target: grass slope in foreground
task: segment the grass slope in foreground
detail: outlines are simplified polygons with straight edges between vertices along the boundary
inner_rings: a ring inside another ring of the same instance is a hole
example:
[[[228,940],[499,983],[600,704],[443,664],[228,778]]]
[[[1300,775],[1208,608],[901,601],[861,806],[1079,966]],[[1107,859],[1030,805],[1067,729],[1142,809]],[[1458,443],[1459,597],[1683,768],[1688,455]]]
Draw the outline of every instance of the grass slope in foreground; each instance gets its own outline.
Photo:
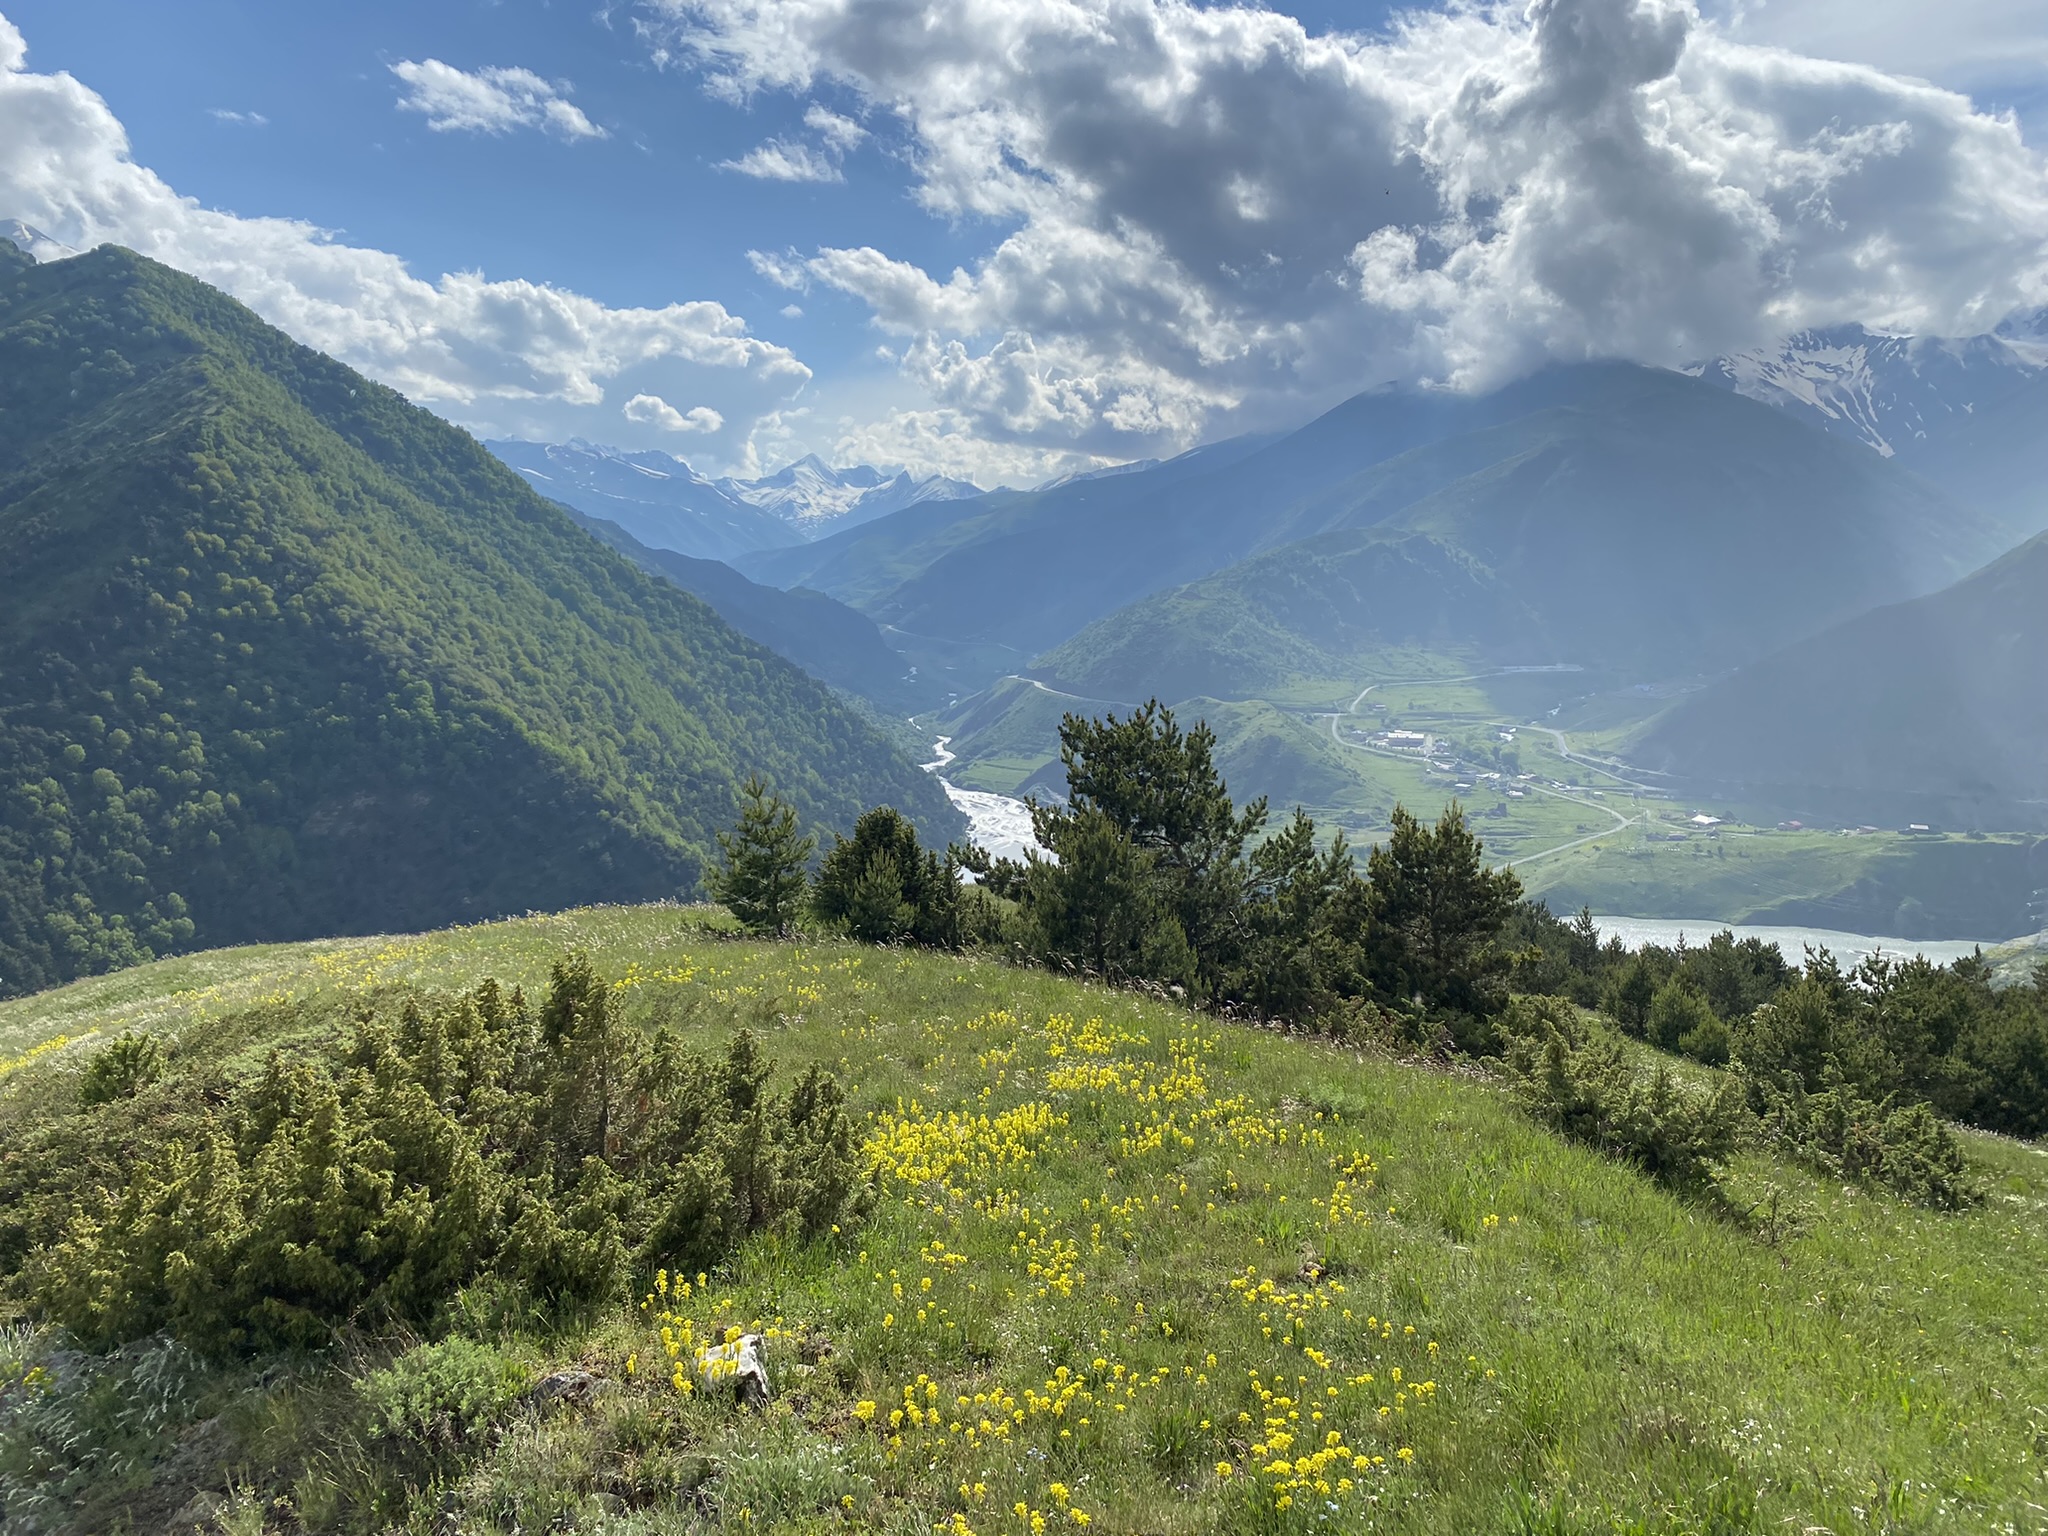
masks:
[[[607,898],[654,899],[690,892],[747,775],[759,771],[818,830],[846,827],[868,806],[888,800],[941,834],[960,824],[938,786],[825,687],[738,633],[702,602],[603,549],[462,431],[266,325],[243,306],[188,276],[114,247],[38,267],[0,241],[0,991],[27,991],[179,948],[439,924]]]
[[[1456,1532],[2020,1531],[2039,1528],[2044,1361],[2047,1168],[2034,1147],[1971,1135],[1966,1144],[1992,1198],[1960,1216],[1907,1208],[1752,1157],[1735,1168],[1729,1193],[1770,1218],[1738,1225],[1530,1125],[1495,1084],[1227,1025],[1162,1003],[961,956],[721,940],[689,909],[594,910],[407,938],[275,947],[176,960],[0,1006],[0,1134],[72,1109],[83,1061],[118,1029],[152,1030],[178,1056],[215,1051],[224,1069],[255,1070],[266,1027],[309,1038],[364,1004],[495,977],[534,990],[568,947],[589,951],[632,1016],[680,1021],[692,1044],[717,1045],[739,1023],[762,1030],[783,1074],[820,1062],[850,1084],[884,1199],[868,1227],[816,1248],[753,1238],[725,1271],[562,1331],[498,1331],[490,1342],[524,1373],[575,1364],[611,1383],[587,1408],[499,1406],[494,1427],[434,1446],[372,1437],[357,1380],[383,1362],[376,1347],[199,1372],[151,1422],[169,1426],[97,1462],[82,1448],[24,1487],[25,1350],[0,1400],[0,1488],[39,1530],[167,1529],[195,1490],[245,1490],[226,1528],[460,1530],[1145,1532],[1362,1530]],[[779,1396],[765,1417],[677,1390],[662,1340],[761,1328]]]

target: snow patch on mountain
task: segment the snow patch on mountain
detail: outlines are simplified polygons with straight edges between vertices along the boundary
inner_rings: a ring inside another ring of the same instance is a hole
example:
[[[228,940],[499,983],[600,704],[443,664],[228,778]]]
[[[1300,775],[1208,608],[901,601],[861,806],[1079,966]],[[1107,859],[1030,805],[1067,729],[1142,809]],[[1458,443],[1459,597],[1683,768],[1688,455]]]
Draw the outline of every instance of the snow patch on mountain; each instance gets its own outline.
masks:
[[[39,263],[64,259],[79,254],[77,250],[62,243],[18,219],[0,220],[0,238],[5,238]]]
[[[1144,471],[1157,467],[1162,461],[1156,458],[1146,458],[1090,470],[1065,473],[1051,477],[1031,487],[1035,492],[1043,492],[1073,483],[1103,479]]]
[[[1826,431],[1854,439],[1888,457],[1942,432],[1957,420],[2006,396],[2048,365],[2048,313],[2011,322],[1998,333],[1962,338],[1883,335],[1855,325],[1799,332],[1776,345],[1722,357],[1684,370],[1742,395],[1789,410]]]
[[[2020,312],[2008,318],[1993,334],[2038,369],[2048,369],[2048,305],[2036,309]]]
[[[807,455],[771,475],[749,481],[725,477],[715,484],[728,498],[767,510],[811,537],[880,516],[923,501],[959,499],[983,494],[979,486],[935,474],[920,478],[902,472],[891,478],[869,464],[834,469],[815,455]]]

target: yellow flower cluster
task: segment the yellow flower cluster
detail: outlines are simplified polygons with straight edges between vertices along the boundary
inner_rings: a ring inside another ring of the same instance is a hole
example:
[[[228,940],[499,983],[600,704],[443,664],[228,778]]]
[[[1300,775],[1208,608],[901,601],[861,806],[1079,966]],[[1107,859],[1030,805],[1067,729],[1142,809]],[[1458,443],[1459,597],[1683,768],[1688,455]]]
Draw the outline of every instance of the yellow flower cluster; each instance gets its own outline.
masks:
[[[385,985],[411,974],[427,952],[427,945],[422,941],[385,942],[369,952],[363,944],[353,944],[318,954],[314,958],[314,966],[323,978],[352,988],[367,989]]]
[[[1041,1223],[1034,1229],[1019,1229],[1020,1243],[1012,1247],[1012,1254],[1025,1259],[1027,1276],[1038,1283],[1036,1293],[1040,1297],[1052,1296],[1071,1297],[1078,1286],[1085,1283],[1086,1275],[1077,1268],[1080,1254],[1079,1242],[1055,1236]]]
[[[1365,1387],[1374,1380],[1369,1374],[1352,1378],[1342,1386],[1327,1386],[1319,1399],[1303,1376],[1291,1387],[1278,1377],[1268,1382],[1252,1371],[1249,1382],[1260,1404],[1255,1441],[1249,1446],[1250,1470],[1259,1478],[1256,1496],[1277,1511],[1287,1511],[1303,1496],[1313,1495],[1326,1503],[1360,1491],[1366,1479],[1387,1469],[1389,1457],[1348,1443],[1345,1431],[1331,1422],[1341,1413],[1346,1390]],[[1218,1478],[1227,1481],[1238,1475],[1238,1469],[1226,1460],[1215,1467]],[[1413,1449],[1403,1444],[1392,1453],[1396,1465],[1413,1462]],[[1240,1422],[1252,1422],[1253,1414],[1240,1413]],[[1388,1410],[1382,1406],[1378,1415],[1384,1420]]]
[[[863,1156],[891,1201],[865,1240],[874,1246],[835,1280],[824,1323],[858,1374],[838,1419],[889,1463],[950,1536],[1024,1536],[1121,1525],[1129,1512],[1087,1496],[1091,1476],[1121,1488],[1123,1465],[1163,1454],[1215,1470],[1203,1496],[1248,1503],[1262,1532],[1353,1526],[1449,1421],[1422,1413],[1438,1399],[1435,1340],[1378,1315],[1385,1302],[1348,1241],[1387,1208],[1383,1172],[1361,1145],[1360,1127],[1292,1100],[1260,1101],[1221,1071],[1221,1034],[1192,1019],[1150,1037],[1129,1025],[1058,1015],[1040,1025],[1001,1011],[893,1023],[870,1014],[858,1032],[881,1073],[897,1070],[919,1087],[867,1122]],[[687,1391],[700,1350],[738,1336],[741,1313],[694,1282],[662,1275],[646,1303],[678,1391]],[[1178,1281],[1157,1295],[1163,1258],[1205,1252],[1235,1255],[1211,1292],[1238,1305],[1191,1304]],[[1336,1279],[1317,1258],[1297,1271],[1293,1247],[1304,1229],[1333,1244]],[[791,978],[747,973],[729,979],[788,997]],[[1018,1371],[1016,1344],[1028,1339],[1034,1359]],[[1466,1356],[1465,1381],[1479,1387],[1482,1367]]]
[[[694,1392],[697,1374],[717,1376],[735,1374],[738,1363],[712,1355],[719,1346],[735,1344],[745,1333],[758,1333],[767,1342],[789,1337],[792,1330],[783,1326],[782,1317],[766,1324],[757,1318],[744,1327],[737,1323],[709,1324],[702,1329],[680,1309],[695,1298],[713,1315],[732,1316],[735,1305],[729,1300],[714,1300],[707,1294],[708,1276],[699,1272],[694,1281],[663,1269],[657,1273],[654,1289],[644,1296],[640,1308],[658,1328],[659,1345],[668,1362],[670,1384],[679,1395],[688,1396]],[[638,1374],[638,1352],[627,1355],[628,1374]]]
[[[709,967],[700,967],[689,960],[678,965],[654,969],[643,969],[638,961],[629,961],[626,971],[610,984],[614,992],[625,992],[651,984],[687,985],[696,981],[701,974],[707,978],[714,977],[717,973]]]
[[[897,1400],[884,1415],[876,1401],[863,1399],[854,1409],[854,1418],[879,1432],[892,1458],[914,1444],[922,1455],[945,1441],[954,1441],[971,1451],[1009,1439],[1036,1421],[1046,1423],[1057,1440],[1069,1440],[1098,1427],[1098,1415],[1127,1413],[1145,1394],[1155,1394],[1174,1378],[1171,1369],[1162,1366],[1144,1374],[1097,1356],[1093,1379],[1062,1364],[1038,1386],[1026,1385],[1018,1392],[997,1383],[948,1396],[935,1378],[925,1372],[900,1387]]]
[[[870,1166],[884,1178],[915,1187],[931,1186],[956,1199],[985,1188],[1000,1174],[1021,1169],[1031,1164],[1042,1141],[1069,1122],[1045,1103],[1027,1103],[995,1115],[968,1115],[954,1110],[929,1115],[916,1101],[881,1116],[864,1146]]]
[[[1124,1046],[1146,1047],[1150,1041],[1143,1033],[1114,1029],[1094,1016],[1079,1025],[1068,1015],[1052,1015],[1042,1028],[1047,1041],[1047,1054],[1050,1059],[1057,1059],[1069,1053],[1102,1058],[1116,1056]]]
[[[96,1029],[86,1031],[77,1036],[59,1035],[30,1048],[16,1057],[0,1059],[0,1078],[4,1078],[18,1071],[39,1059],[96,1036],[100,1032]]]

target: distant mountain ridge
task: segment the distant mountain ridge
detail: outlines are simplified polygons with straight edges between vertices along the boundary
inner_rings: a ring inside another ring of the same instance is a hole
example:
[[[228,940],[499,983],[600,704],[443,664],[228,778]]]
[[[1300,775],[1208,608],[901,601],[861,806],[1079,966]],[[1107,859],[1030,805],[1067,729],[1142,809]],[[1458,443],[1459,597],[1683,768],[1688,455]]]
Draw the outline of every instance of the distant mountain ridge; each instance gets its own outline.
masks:
[[[2026,534],[2048,530],[2048,371],[2043,371],[1929,442],[1917,446],[1904,458],[1907,465],[1966,503],[1993,515]]]
[[[1670,581],[1690,591],[1694,571],[1723,570],[1736,590],[1811,587],[1831,593],[1818,611],[1763,617],[1814,629],[1865,602],[1891,601],[1944,583],[2010,546],[2019,534],[1962,506],[1867,449],[1815,431],[1785,413],[1679,373],[1620,363],[1552,368],[1480,398],[1401,389],[1366,392],[1283,439],[1221,443],[1140,473],[988,498],[933,516],[914,508],[806,547],[741,557],[740,567],[759,579],[813,585],[906,632],[1039,654],[1135,603],[1305,540],[1359,539],[1381,523],[1442,540],[1494,570],[1506,559],[1532,573],[1545,565],[1544,532],[1514,509],[1542,504],[1580,530],[1584,569],[1551,573],[1578,601],[1550,606],[1563,632],[1613,649],[1624,609],[1663,665],[1718,667],[1744,659],[1709,642],[1711,614],[1673,611],[1669,594],[1607,580]],[[1644,540],[1672,565],[1664,577],[1618,556]],[[1817,546],[1788,536],[1825,524],[1841,542]],[[1604,608],[1618,613],[1604,637],[1594,634]],[[1724,536],[1714,525],[1724,507],[1734,519]],[[1790,572],[1791,560],[1815,561],[1811,572]],[[1724,637],[1750,644],[1741,625]]]
[[[590,516],[564,504],[565,513],[597,538],[637,565],[703,600],[738,631],[781,655],[820,680],[857,695],[899,717],[931,704],[928,689],[918,687],[905,660],[886,645],[876,624],[856,610],[824,594],[801,587],[785,590],[752,582],[729,565],[644,545],[615,522]]]
[[[0,239],[5,239],[36,262],[59,260],[78,254],[76,250],[16,218],[0,219]]]
[[[1717,671],[1876,604],[1928,591],[2001,548],[2002,532],[1870,453],[1679,375],[1639,369],[1629,394],[1543,410],[1405,452],[1304,501],[1271,523],[1275,533],[1316,530],[1105,617],[1042,657],[1033,670],[1065,689],[1119,696],[1246,695],[1291,676],[1341,674],[1345,658],[1378,646],[1415,646],[1485,655],[1504,662],[1597,664],[1643,679]]]
[[[1796,806],[1824,797],[1858,806],[1866,816],[1968,826],[2048,825],[2048,554],[2046,533],[1941,591],[1861,614],[1772,654],[1680,702],[1653,723],[1628,750],[1629,759],[1752,799]]]
[[[866,464],[837,470],[811,454],[761,479],[707,478],[679,457],[657,450],[628,450],[574,439],[562,445],[498,439],[484,445],[545,495],[592,516],[616,522],[640,543],[702,559],[729,561],[741,555],[801,543],[923,502],[964,499],[984,494],[973,484],[940,476],[888,475]]]
[[[1772,346],[1724,356],[1684,370],[1705,381],[1786,410],[1822,430],[1858,441],[1886,456],[1907,454],[1957,428],[1974,414],[2011,394],[2048,367],[2048,347],[2022,316],[1995,332],[1962,338],[1881,334],[1853,325],[1799,332]]]

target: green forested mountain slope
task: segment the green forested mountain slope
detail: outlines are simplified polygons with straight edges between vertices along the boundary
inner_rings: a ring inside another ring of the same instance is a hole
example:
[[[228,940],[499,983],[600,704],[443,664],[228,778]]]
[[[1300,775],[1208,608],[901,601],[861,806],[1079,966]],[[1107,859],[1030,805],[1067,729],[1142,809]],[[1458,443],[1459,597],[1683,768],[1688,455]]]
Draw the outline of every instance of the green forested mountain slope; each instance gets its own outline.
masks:
[[[1683,701],[1657,720],[1630,750],[1632,760],[1735,789],[1753,798],[1796,804],[1824,793],[1836,803],[1861,804],[1867,816],[1969,826],[2040,825],[2048,818],[2048,537],[2044,534],[1944,591],[1867,613],[1776,653]]]
[[[839,600],[802,586],[786,590],[753,582],[726,563],[645,545],[618,523],[560,504],[573,520],[635,564],[701,599],[736,629],[820,679],[895,712],[911,712],[932,702],[930,686],[920,689],[905,660],[888,647],[874,621]]]
[[[1177,700],[1206,692],[1224,698],[1253,696],[1287,678],[1347,676],[1347,659],[1378,646],[1418,644],[1450,652],[1488,649],[1526,660],[1551,648],[1542,622],[1502,579],[1463,551],[1428,535],[1366,531],[1324,534],[1248,560],[1185,587],[1151,596],[1092,625],[1036,661],[1032,671],[1073,691]]]
[[[738,779],[759,769],[818,826],[846,826],[868,804],[891,800],[938,828],[955,820],[938,789],[817,683],[722,623],[707,607],[598,546],[465,434],[274,330],[214,289],[117,248],[42,266],[0,250],[0,989],[20,991],[178,946],[418,926],[573,902],[644,898],[694,890],[712,830],[731,819]]]

